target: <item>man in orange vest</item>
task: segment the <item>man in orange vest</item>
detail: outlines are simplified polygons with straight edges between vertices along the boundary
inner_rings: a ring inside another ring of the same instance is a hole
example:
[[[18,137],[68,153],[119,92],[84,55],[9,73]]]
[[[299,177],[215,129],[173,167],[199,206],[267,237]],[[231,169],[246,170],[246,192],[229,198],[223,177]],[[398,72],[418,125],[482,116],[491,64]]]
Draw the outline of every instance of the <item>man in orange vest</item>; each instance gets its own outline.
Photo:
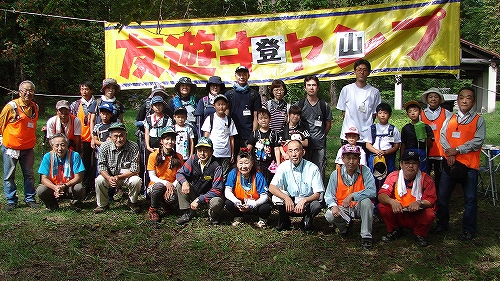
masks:
[[[17,206],[18,200],[17,193],[17,188],[14,180],[16,171],[16,166],[19,161],[23,173],[25,201],[28,206],[32,208],[38,208],[35,198],[36,193],[34,187],[34,174],[33,170],[34,160],[34,148],[36,141],[36,129],[38,117],[38,105],[33,100],[35,89],[35,85],[30,81],[27,80],[20,83],[19,88],[19,98],[13,100],[5,105],[0,114],[0,131],[2,134],[2,145],[4,180],[4,193],[7,200],[6,210],[11,211]]]
[[[331,174],[324,198],[329,210],[324,214],[328,222],[337,226],[339,234],[342,238],[347,238],[348,225],[352,218],[361,218],[361,229],[362,247],[369,250],[372,246],[372,229],[374,205],[371,200],[376,194],[376,190],[374,178],[369,167],[360,164],[361,147],[354,145],[347,144],[342,147],[342,160],[344,164],[340,166]]]
[[[435,230],[436,234],[447,230],[449,226],[449,204],[451,195],[457,183],[461,184],[464,196],[464,210],[462,222],[463,231],[460,237],[462,241],[472,240],[477,230],[477,195],[478,173],[482,145],[484,141],[486,132],[486,125],[483,117],[477,114],[473,108],[476,102],[474,89],[467,87],[463,87],[459,92],[457,99],[459,111],[446,120],[441,130],[440,142],[443,148],[445,155],[445,161],[443,161],[443,172],[441,178],[437,204],[438,210],[436,215],[438,220]]]
[[[81,156],[83,162],[86,170],[83,181],[87,193],[95,191],[95,184],[96,164],[94,151],[91,146],[92,136],[90,121],[90,114],[89,110],[90,105],[96,102],[93,96],[93,92],[94,88],[92,83],[89,81],[84,81],[79,85],[81,98],[71,103],[70,108],[71,114],[75,116],[80,120],[81,126],[81,141],[82,145]]]
[[[47,134],[47,138],[51,139],[50,138],[57,133],[62,133],[68,137],[71,147],[74,151],[81,152],[81,132],[82,128],[80,120],[75,116],[70,113],[70,103],[66,100],[59,100],[56,104],[56,115],[48,119],[46,126]]]
[[[75,210],[80,210],[79,206],[85,197],[85,189],[81,183],[85,169],[79,153],[69,149],[69,141],[65,134],[57,133],[51,137],[50,142],[52,150],[44,155],[38,171],[41,175],[41,183],[36,190],[39,197],[44,203],[49,210],[56,210],[59,208],[58,199],[71,199],[71,208]]]
[[[388,175],[378,194],[378,199],[380,203],[378,206],[379,212],[386,226],[388,234],[382,237],[382,241],[387,242],[393,241],[401,236],[403,227],[412,229],[415,236],[415,240],[418,246],[425,247],[428,245],[426,238],[428,232],[432,225],[435,216],[433,207],[436,200],[436,191],[434,182],[428,174],[419,170],[420,158],[417,152],[410,150],[405,150],[400,158],[401,170],[395,171]]]

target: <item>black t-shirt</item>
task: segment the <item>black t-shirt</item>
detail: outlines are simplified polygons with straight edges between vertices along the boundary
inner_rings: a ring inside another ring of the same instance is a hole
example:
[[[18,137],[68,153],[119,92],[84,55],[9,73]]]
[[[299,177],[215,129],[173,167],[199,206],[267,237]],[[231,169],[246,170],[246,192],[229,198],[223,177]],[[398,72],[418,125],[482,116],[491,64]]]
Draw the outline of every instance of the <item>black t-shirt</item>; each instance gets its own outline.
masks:
[[[401,142],[405,144],[405,149],[411,148],[426,149],[426,140],[422,141],[418,141],[416,135],[415,129],[413,124],[409,123],[404,126],[401,131]],[[430,126],[426,124],[425,123],[425,128],[427,136],[427,137],[431,137],[431,138],[434,142],[434,135],[432,130]]]

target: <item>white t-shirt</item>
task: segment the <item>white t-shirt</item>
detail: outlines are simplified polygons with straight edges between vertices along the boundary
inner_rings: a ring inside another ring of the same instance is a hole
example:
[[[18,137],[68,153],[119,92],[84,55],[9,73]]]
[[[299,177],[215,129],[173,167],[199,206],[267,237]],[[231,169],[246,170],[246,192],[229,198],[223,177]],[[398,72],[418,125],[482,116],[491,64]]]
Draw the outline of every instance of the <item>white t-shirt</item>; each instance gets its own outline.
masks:
[[[47,138],[50,138],[57,133],[62,133],[64,127],[64,132],[67,137],[71,129],[73,129],[73,133],[76,137],[81,135],[81,123],[80,119],[76,117],[74,120],[74,124],[72,124],[71,123],[71,119],[68,123],[64,124],[60,123],[58,116],[57,115],[48,119],[46,126],[47,128]],[[73,125],[75,127],[74,128],[69,128]],[[59,124],[56,123],[59,122]]]
[[[372,116],[376,113],[376,108],[381,102],[381,96],[379,90],[368,84],[363,88],[358,88],[354,82],[353,84],[346,85],[341,91],[337,105],[338,110],[345,111],[345,115],[340,135],[341,139],[345,140],[345,133],[349,127],[356,127],[360,133],[360,142],[367,142],[367,138],[371,135],[370,127],[373,122]]]
[[[176,152],[182,155],[184,160],[188,159],[190,155],[190,139],[194,139],[194,132],[191,126],[185,125],[182,127],[176,124],[175,127],[175,132],[177,133],[176,140]]]
[[[228,120],[227,116],[220,118],[215,112],[213,116],[214,117],[213,124],[213,128],[211,131],[210,124],[210,116],[207,116],[202,126],[201,130],[205,132],[210,132],[210,139],[212,140],[214,151],[213,156],[220,158],[224,158],[231,157],[231,149],[229,139],[229,137],[238,134],[236,127],[232,121],[228,127]]]
[[[389,134],[389,127],[390,127],[389,123],[384,125],[377,123],[376,126],[376,135],[377,135],[374,142],[373,141],[373,146],[375,149],[382,150],[387,150],[393,147],[391,143],[401,143],[401,136],[400,132],[397,127],[394,127],[393,133],[391,137]],[[369,138],[365,141],[371,143],[372,141],[371,132]]]

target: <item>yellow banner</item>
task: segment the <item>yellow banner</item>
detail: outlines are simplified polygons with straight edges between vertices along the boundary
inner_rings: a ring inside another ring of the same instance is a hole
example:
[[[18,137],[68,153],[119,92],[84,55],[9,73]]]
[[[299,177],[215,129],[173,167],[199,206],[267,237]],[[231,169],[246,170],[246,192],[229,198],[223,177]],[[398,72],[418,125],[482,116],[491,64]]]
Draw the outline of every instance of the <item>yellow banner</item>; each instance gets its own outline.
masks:
[[[233,83],[235,69],[241,65],[248,67],[251,73],[249,83],[259,85],[270,84],[273,79],[282,79],[287,83],[301,82],[302,76],[315,74],[322,80],[344,79],[353,76],[353,62],[361,57],[371,62],[372,76],[402,74],[437,73],[458,74],[460,65],[459,50],[459,20],[460,0],[445,1],[416,1],[318,11],[223,18],[146,22],[126,26],[120,30],[115,29],[116,23],[106,23],[105,28],[105,55],[106,77],[115,78],[124,89],[152,87],[156,83],[172,88],[180,77],[188,76],[197,84],[205,84],[210,76],[219,75],[228,85]]]

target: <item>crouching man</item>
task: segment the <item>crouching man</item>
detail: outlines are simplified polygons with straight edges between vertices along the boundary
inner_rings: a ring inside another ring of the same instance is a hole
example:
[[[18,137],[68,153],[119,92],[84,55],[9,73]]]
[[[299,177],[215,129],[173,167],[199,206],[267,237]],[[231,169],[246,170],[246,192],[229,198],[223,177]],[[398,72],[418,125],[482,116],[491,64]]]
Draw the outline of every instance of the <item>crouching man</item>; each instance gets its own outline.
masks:
[[[224,182],[222,172],[222,166],[217,162],[213,156],[213,143],[208,137],[201,137],[196,146],[196,154],[192,155],[177,172],[176,176],[177,186],[176,186],[179,204],[179,208],[183,214],[175,221],[179,226],[190,221],[195,211],[204,205],[208,205],[209,222],[214,225],[219,223],[218,214],[224,207],[224,201],[222,194],[224,187]]]
[[[352,218],[361,218],[361,229],[362,247],[369,250],[372,246],[372,229],[374,205],[370,199],[376,197],[376,191],[374,178],[369,168],[360,164],[361,147],[354,145],[347,144],[342,147],[342,160],[344,164],[337,168],[331,175],[325,194],[325,201],[329,209],[325,214],[325,217],[329,223],[335,224],[342,238],[347,238],[348,224]]]
[[[417,246],[423,247],[427,246],[426,236],[432,225],[435,215],[433,207],[437,199],[435,185],[431,177],[425,173],[419,170],[419,154],[413,151],[405,150],[400,158],[401,164],[401,170],[395,171],[388,175],[384,184],[377,195],[380,203],[378,206],[381,217],[385,223],[388,234],[382,237],[383,242],[389,242],[399,238],[402,234],[402,228],[412,228]]]
[[[55,210],[59,208],[58,199],[71,199],[71,209],[79,210],[81,202],[85,198],[86,192],[82,184],[83,175],[85,170],[82,160],[79,154],[69,148],[69,140],[63,133],[57,133],[50,138],[50,143],[52,150],[44,155],[38,171],[41,175],[41,182],[36,191],[39,197],[44,203],[49,210]]]
[[[136,143],[127,139],[127,133],[125,125],[119,122],[115,122],[108,128],[110,140],[103,142],[100,147],[98,157],[98,169],[99,175],[95,181],[97,206],[94,210],[94,213],[101,213],[109,208],[108,188],[118,189],[124,187],[128,188],[128,198],[127,206],[136,213],[140,213],[140,208],[137,203],[138,197],[142,183],[142,179],[138,176],[139,170],[139,149]]]

